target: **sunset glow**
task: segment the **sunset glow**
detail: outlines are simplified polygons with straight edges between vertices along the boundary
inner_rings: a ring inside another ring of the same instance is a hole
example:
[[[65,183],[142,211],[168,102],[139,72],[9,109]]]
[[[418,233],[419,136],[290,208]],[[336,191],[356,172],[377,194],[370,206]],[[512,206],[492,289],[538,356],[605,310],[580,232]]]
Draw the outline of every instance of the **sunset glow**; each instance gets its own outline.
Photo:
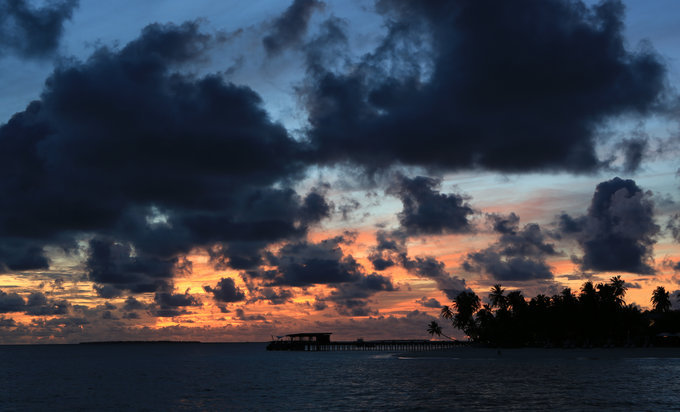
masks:
[[[0,344],[63,343],[108,340],[268,341],[273,336],[306,331],[332,332],[336,339],[428,339],[425,328],[460,291],[474,290],[485,302],[493,284],[531,296],[559,294],[567,286],[576,294],[587,280],[596,284],[620,275],[626,282],[625,302],[648,310],[653,289],[662,285],[680,306],[680,213],[678,88],[680,84],[678,26],[669,23],[661,28],[640,16],[672,13],[649,1],[548,1],[516,7],[501,3],[494,14],[473,2],[454,2],[440,10],[427,2],[377,1],[252,1],[227,11],[216,1],[170,1],[144,12],[114,13],[96,1],[33,4],[31,11],[50,10],[53,23],[35,35],[45,41],[0,41]],[[16,30],[24,30],[19,15],[6,8]],[[115,9],[134,10],[138,3],[124,0]],[[445,333],[464,338],[447,323]],[[542,25],[521,24],[542,19]]]

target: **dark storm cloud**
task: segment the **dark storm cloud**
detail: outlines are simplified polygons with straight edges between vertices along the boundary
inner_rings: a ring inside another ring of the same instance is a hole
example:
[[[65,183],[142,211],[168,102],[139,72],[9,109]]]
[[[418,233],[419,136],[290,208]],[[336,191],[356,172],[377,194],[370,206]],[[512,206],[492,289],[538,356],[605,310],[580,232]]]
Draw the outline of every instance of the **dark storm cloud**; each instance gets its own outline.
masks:
[[[154,297],[155,307],[152,308],[152,315],[159,317],[173,317],[190,313],[186,308],[202,306],[202,304],[195,296],[190,295],[188,291],[183,294],[177,294],[169,292],[157,292]]]
[[[132,296],[128,296],[125,301],[124,304],[123,309],[127,311],[132,311],[141,309],[145,308],[145,305],[141,302],[136,299]]]
[[[67,313],[71,306],[69,302],[65,300],[48,300],[46,296],[40,292],[32,292],[26,300],[20,295],[16,293],[6,293],[0,289],[0,313],[21,312],[34,316],[62,315]]]
[[[634,173],[639,169],[642,163],[645,152],[647,149],[649,144],[647,139],[643,138],[634,138],[632,139],[624,139],[621,143],[621,147],[623,151],[623,158],[624,162],[622,167],[623,173]]]
[[[520,219],[518,215],[513,212],[507,215],[493,214],[488,214],[487,219],[492,225],[492,229],[496,232],[502,234],[509,234],[516,233],[519,228],[519,223]]]
[[[397,163],[447,169],[479,167],[494,170],[516,172],[554,170],[583,172],[595,170],[606,165],[595,153],[595,142],[598,126],[611,116],[652,111],[663,96],[666,70],[657,54],[648,48],[632,52],[626,48],[623,33],[624,7],[620,1],[610,0],[588,8],[580,2],[563,0],[496,2],[471,0],[452,2],[441,1],[415,2],[399,0],[378,1],[378,9],[385,15],[388,34],[375,52],[367,55],[348,72],[337,72],[318,62],[324,51],[342,42],[342,32],[330,37],[325,31],[317,42],[309,45],[309,83],[304,89],[311,127],[309,137],[320,162],[333,163],[351,161],[372,169],[391,166]],[[631,155],[629,165],[635,166],[635,156]],[[428,59],[423,59],[423,50],[429,51]]]
[[[438,288],[450,299],[454,299],[460,292],[468,290],[465,280],[456,276],[449,274],[445,269],[444,263],[431,256],[417,256],[414,258],[410,258],[404,254],[400,254],[400,263],[405,269],[419,277],[434,280]]]
[[[417,256],[414,258],[409,257],[406,245],[407,236],[405,232],[399,230],[390,232],[380,230],[376,234],[377,245],[372,248],[368,258],[372,263],[376,270],[382,270],[397,265],[403,267],[411,273],[419,277],[433,280],[439,289],[452,300],[460,291],[468,290],[464,279],[449,274],[445,269],[444,263],[431,256]]]
[[[553,275],[550,268],[544,260],[535,259],[519,256],[507,257],[493,250],[486,249],[478,252],[468,254],[467,259],[463,265],[464,269],[471,272],[482,272],[490,274],[494,280],[503,281],[525,281],[539,279],[552,279]]]
[[[214,288],[209,286],[204,286],[204,290],[207,292],[212,293],[214,299],[218,302],[236,302],[240,301],[245,300],[245,294],[241,290],[241,289],[235,286],[235,281],[231,278],[221,278],[220,280]]]
[[[326,307],[325,301],[334,302],[336,310],[343,315],[352,316],[362,316],[375,313],[368,305],[370,297],[379,292],[391,292],[397,290],[390,278],[376,273],[366,274],[363,267],[350,255],[345,255],[340,245],[353,242],[353,234],[349,233],[343,236],[338,236],[315,243],[305,241],[285,244],[275,253],[267,253],[266,265],[274,268],[246,271],[244,277],[254,295],[254,300],[267,300],[274,304],[284,303],[294,296],[289,287],[305,287],[317,285],[327,285],[331,290],[330,294],[321,300],[316,311]],[[256,280],[261,283],[263,287],[254,286],[249,283]]]
[[[19,312],[23,311],[25,308],[25,302],[24,298],[20,295],[16,293],[7,293],[1,290],[0,291],[0,313]]]
[[[14,239],[10,238],[8,239],[0,240],[0,273],[4,273],[10,271],[21,271],[39,269],[45,269],[49,268],[49,261],[44,255],[42,247],[20,239]]]
[[[363,276],[357,282],[347,283],[337,285],[335,290],[329,295],[328,300],[334,302],[336,311],[343,316],[365,316],[377,314],[377,311],[369,307],[369,298],[380,291],[391,292],[396,290],[390,278],[374,273]]]
[[[233,317],[233,319],[245,321],[267,321],[266,317],[262,315],[246,315],[243,309],[242,308],[238,308],[237,310],[236,308],[236,316]]]
[[[407,234],[412,236],[470,232],[472,227],[468,219],[475,212],[466,202],[466,198],[458,194],[442,194],[437,190],[442,180],[420,176],[411,179],[402,175],[395,184],[388,191],[400,198],[404,207],[398,215],[401,226]]]
[[[268,254],[268,265],[276,266],[276,270],[256,270],[247,272],[250,277],[263,279],[268,286],[294,286],[303,287],[318,284],[334,284],[358,281],[362,277],[361,266],[350,254],[345,256],[339,245],[347,240],[343,237],[339,236],[334,238],[326,239],[318,243],[313,243],[305,241],[286,244],[274,254]]]
[[[93,285],[93,289],[97,295],[103,298],[109,299],[121,296],[123,292],[123,290],[117,288],[117,287],[109,285]]]
[[[318,311],[322,311],[326,309],[328,306],[324,300],[317,297],[316,296],[313,306],[314,310]]]
[[[399,254],[407,252],[405,244],[406,237],[404,233],[397,231],[391,233],[381,230],[376,232],[376,239],[377,243],[375,247],[371,248],[368,258],[371,262],[375,270],[382,271],[397,264]]]
[[[586,224],[586,218],[583,216],[575,218],[563,212],[558,217],[558,229],[560,233],[568,235],[581,232]]]
[[[290,289],[281,288],[261,287],[263,288],[256,288],[256,296],[248,302],[253,302],[263,300],[268,302],[274,305],[280,305],[291,301],[295,294]]]
[[[118,296],[125,290],[135,293],[151,292],[161,289],[167,289],[169,280],[173,276],[173,272],[177,259],[164,260],[152,257],[146,257],[133,254],[131,246],[119,244],[107,239],[92,239],[89,244],[89,256],[86,262],[89,279],[105,286],[95,286],[95,291],[102,297],[109,298]]]
[[[48,300],[46,296],[40,292],[34,292],[29,295],[27,300],[25,313],[29,315],[36,316],[60,315],[67,314],[71,306],[69,302],[65,300]]]
[[[331,299],[350,299],[367,298],[377,292],[384,291],[388,291],[388,292],[396,290],[390,278],[377,274],[373,273],[361,277],[357,282],[346,283],[338,287],[331,295]]]
[[[416,302],[424,307],[429,308],[441,308],[442,306],[440,302],[434,298],[429,298],[423,297],[423,298],[416,300]]]
[[[618,271],[647,274],[654,272],[651,262],[655,238],[661,228],[654,223],[654,205],[651,199],[651,193],[645,192],[632,180],[626,180],[617,178],[597,184],[587,215],[574,219],[565,214],[560,217],[560,228],[567,228],[564,233],[572,233],[578,241],[584,252],[581,262],[582,269],[600,271]],[[561,223],[573,221],[579,223],[575,225]]]
[[[538,224],[527,224],[520,230],[519,225],[519,218],[515,213],[505,216],[492,214],[487,217],[493,224],[494,231],[500,234],[498,240],[488,247],[476,252],[469,253],[463,263],[462,268],[469,272],[484,273],[490,275],[495,281],[526,281],[540,279],[552,279],[553,275],[550,268],[545,259],[559,254],[552,243],[548,243],[546,236]]]
[[[309,21],[314,11],[323,8],[325,4],[317,0],[294,0],[293,4],[287,8],[283,14],[273,22],[271,29],[268,35],[263,38],[263,43],[268,54],[273,55],[277,54],[286,48],[296,45],[300,43],[307,30]]]
[[[58,47],[60,39],[63,33],[63,26],[66,21],[71,19],[73,12],[78,6],[79,0],[68,0],[52,1],[40,8],[33,7],[28,0],[5,0],[0,3],[0,57],[6,53],[13,53],[22,57],[31,58],[39,58],[52,55]]]
[[[378,271],[382,271],[387,269],[395,265],[395,263],[392,259],[384,257],[378,254],[371,254],[369,257],[374,269]]]
[[[323,195],[317,192],[312,191],[306,195],[300,208],[300,221],[303,223],[314,223],[330,216],[331,210],[331,205],[328,203]]]
[[[217,76],[195,77],[176,73],[181,66],[202,59],[206,51],[220,43],[218,38],[201,32],[197,22],[179,25],[147,25],[140,37],[119,49],[99,47],[86,62],[67,61],[58,66],[47,81],[41,97],[0,127],[0,269],[5,270],[45,269],[49,264],[43,251],[47,244],[74,249],[74,239],[84,236],[90,238],[87,270],[102,296],[112,297],[121,294],[114,289],[136,293],[170,289],[174,270],[190,270],[190,265],[177,257],[197,247],[215,251],[213,264],[252,269],[261,263],[261,250],[272,242],[303,237],[309,226],[330,215],[331,208],[319,190],[302,196],[288,187],[304,172],[303,145],[292,139],[281,125],[271,122],[259,96],[252,89],[227,83]]]
[[[336,302],[335,308],[338,314],[344,316],[348,316],[353,317],[357,316],[361,317],[366,316],[372,316],[380,314],[378,311],[368,306],[369,304],[366,300],[358,299],[344,299]]]
[[[675,241],[680,243],[680,214],[676,214],[669,218],[665,229],[669,230],[672,236],[675,240]]]

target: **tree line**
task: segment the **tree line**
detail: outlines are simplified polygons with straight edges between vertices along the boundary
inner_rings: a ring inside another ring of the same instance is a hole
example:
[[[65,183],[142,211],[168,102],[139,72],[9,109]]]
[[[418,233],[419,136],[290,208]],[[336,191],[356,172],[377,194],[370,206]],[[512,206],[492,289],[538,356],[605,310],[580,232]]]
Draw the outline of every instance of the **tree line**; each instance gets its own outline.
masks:
[[[595,284],[589,281],[584,283],[577,295],[568,287],[552,297],[540,294],[528,300],[518,289],[508,292],[498,283],[490,289],[488,304],[483,304],[478,295],[471,291],[464,291],[458,294],[450,305],[442,307],[441,316],[450,321],[454,327],[461,330],[473,342],[486,345],[510,347],[533,346],[589,347],[594,346],[643,346],[653,344],[677,344],[680,339],[680,327],[680,311],[672,311],[670,295],[661,285],[654,290],[651,299],[653,309],[644,311],[635,305],[626,304],[624,299],[627,288],[620,276],[614,276],[607,282]],[[428,333],[439,336],[444,335],[437,321],[432,321],[427,328]]]

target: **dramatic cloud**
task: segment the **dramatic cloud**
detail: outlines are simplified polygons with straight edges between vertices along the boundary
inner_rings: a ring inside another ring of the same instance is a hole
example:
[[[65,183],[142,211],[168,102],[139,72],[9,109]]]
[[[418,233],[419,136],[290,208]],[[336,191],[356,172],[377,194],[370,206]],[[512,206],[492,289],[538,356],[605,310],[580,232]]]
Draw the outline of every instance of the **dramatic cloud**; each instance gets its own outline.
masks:
[[[23,311],[25,308],[25,301],[23,297],[16,293],[7,293],[1,290],[0,291],[0,313],[19,312]]]
[[[365,316],[378,314],[377,312],[369,307],[368,298],[378,292],[384,291],[389,292],[396,290],[391,280],[384,276],[375,273],[362,276],[359,281],[337,285],[335,289],[327,299],[336,303],[335,307],[339,314],[346,316]]]
[[[67,314],[70,307],[71,306],[69,302],[65,300],[48,300],[46,296],[40,292],[32,292],[27,299],[26,308],[26,314],[34,316],[62,315]]]
[[[417,303],[424,307],[429,308],[441,308],[442,304],[437,300],[433,298],[428,298],[424,297],[415,301]]]
[[[28,241],[22,239],[12,238],[7,238],[0,241],[0,273],[12,271],[22,271],[36,269],[45,269],[49,267],[48,259],[44,256],[44,252],[41,246],[35,245]]]
[[[666,228],[669,230],[672,236],[676,242],[680,243],[680,214],[675,214],[668,220]]]
[[[263,288],[258,288],[258,294],[253,301],[262,300],[267,301],[274,305],[280,305],[289,302],[294,297],[294,293],[290,289],[265,287]]]
[[[545,234],[538,224],[527,224],[520,231],[519,226],[519,218],[516,214],[512,213],[507,216],[491,214],[488,218],[496,232],[500,234],[498,240],[487,248],[476,252],[469,253],[463,263],[462,268],[469,272],[484,273],[489,275],[496,281],[508,282],[552,279],[553,275],[550,267],[546,262],[546,257],[559,255],[552,243],[548,243]]]
[[[90,280],[106,286],[96,286],[95,289],[100,296],[109,298],[121,295],[123,290],[135,293],[150,292],[168,288],[168,281],[173,275],[177,259],[164,260],[152,257],[138,256],[133,256],[131,246],[115,243],[111,240],[93,239],[89,245],[89,256],[86,264]]]
[[[576,218],[571,216],[566,213],[561,213],[558,217],[558,226],[559,232],[563,234],[568,235],[581,232],[586,223],[587,217],[583,216]]]
[[[177,74],[180,66],[201,58],[220,39],[201,32],[196,22],[180,25],[147,25],[140,37],[118,50],[101,47],[86,62],[64,62],[48,79],[40,101],[33,102],[0,128],[0,265],[3,270],[45,269],[49,264],[43,249],[49,244],[72,250],[78,238],[89,238],[88,272],[102,296],[114,297],[116,288],[136,293],[168,289],[180,256],[197,247],[213,250],[214,264],[248,269],[260,264],[260,251],[271,242],[304,236],[309,226],[330,215],[330,206],[318,190],[301,197],[289,186],[304,170],[301,144],[292,139],[281,125],[272,122],[261,106],[261,98],[249,88],[228,84],[216,76],[198,78]]]
[[[375,270],[382,271],[396,264],[399,258],[399,254],[406,254],[405,238],[404,234],[399,232],[394,232],[390,234],[381,230],[376,233],[376,238],[377,242],[376,246],[372,248],[368,258],[371,262]]]
[[[124,310],[131,311],[137,310],[146,308],[145,307],[145,305],[133,297],[132,296],[128,296],[125,301],[123,308]]]
[[[86,339],[150,339],[258,340],[297,330],[329,330],[336,336],[426,337],[424,325],[435,319],[413,307],[433,313],[447,300],[473,287],[506,282],[552,295],[559,279],[584,279],[612,272],[653,273],[655,241],[663,242],[665,283],[677,281],[680,263],[667,242],[680,240],[680,221],[673,192],[657,203],[631,180],[614,179],[598,185],[588,211],[574,212],[579,188],[568,188],[569,174],[580,174],[579,183],[608,171],[653,171],[660,180],[648,188],[667,194],[672,176],[662,171],[675,148],[667,103],[673,99],[672,55],[662,59],[648,43],[634,45],[623,26],[623,0],[520,0],[513,2],[376,0],[373,7],[358,9],[357,3],[290,0],[274,14],[225,15],[204,25],[199,7],[181,24],[149,24],[131,42],[108,43],[131,37],[117,29],[121,16],[111,14],[113,31],[93,34],[93,7],[80,10],[75,25],[68,23],[77,10],[78,0],[0,0],[0,58],[10,71],[23,60],[60,56],[51,64],[27,69],[46,79],[41,90],[21,72],[5,99],[6,111],[25,107],[0,125],[0,343],[75,342]],[[542,219],[557,201],[564,209],[553,226],[521,224],[515,209]],[[637,302],[650,286],[648,275],[626,282]],[[565,249],[574,254],[580,246],[584,255],[570,257],[580,273],[564,273]],[[502,187],[496,172],[512,174],[516,188]],[[497,213],[485,214],[473,208],[473,197]],[[207,27],[244,27],[226,35]],[[246,16],[265,16],[266,21],[245,21]],[[666,226],[662,237],[654,218]],[[638,28],[635,14],[626,21]]]
[[[285,245],[278,250],[276,254],[269,254],[268,259],[268,264],[277,268],[272,270],[260,270],[247,272],[250,277],[263,279],[269,286],[292,286],[303,287],[318,284],[337,284],[347,282],[354,282],[360,280],[362,273],[361,267],[351,255],[345,256],[339,244],[346,241],[345,237],[339,236],[334,238],[326,239],[318,243],[303,242],[291,243]]]
[[[584,252],[581,265],[584,270],[607,271],[618,271],[648,274],[654,271],[651,262],[655,238],[661,228],[654,223],[654,206],[649,192],[645,192],[632,180],[624,180],[617,177],[597,185],[587,215],[575,219],[565,214],[560,216],[560,228],[567,234],[575,235]]]
[[[648,146],[648,142],[647,139],[641,138],[635,138],[631,139],[625,139],[620,143],[623,151],[623,158],[624,162],[622,168],[624,173],[632,173],[637,171],[641,166],[644,154]]]
[[[235,286],[235,281],[231,278],[221,278],[221,279],[214,288],[209,286],[204,286],[205,291],[213,294],[214,299],[219,302],[236,302],[245,300],[245,294],[241,290],[241,289]]]
[[[236,316],[232,319],[235,319],[243,321],[266,321],[267,319],[262,315],[246,315],[244,310],[242,308],[238,308],[237,310],[236,308]]]
[[[78,6],[79,0],[67,0],[51,1],[40,8],[31,7],[29,0],[5,0],[0,3],[0,57],[6,53],[13,53],[22,57],[35,58],[48,56],[56,52],[63,30],[64,21],[71,19],[73,11]]]
[[[412,259],[403,254],[400,256],[402,266],[415,275],[424,278],[430,279],[435,281],[439,289],[450,299],[454,299],[460,292],[469,290],[464,279],[452,275],[446,272],[444,263],[431,256],[417,256]]]
[[[269,55],[273,55],[279,53],[285,48],[296,45],[300,43],[307,30],[308,24],[313,12],[324,7],[324,3],[317,0],[295,0],[291,6],[289,6],[283,14],[273,22],[271,30],[269,34],[263,38],[263,43]]]
[[[468,219],[475,211],[465,202],[466,198],[457,194],[443,194],[435,189],[439,187],[441,180],[419,176],[412,179],[401,176],[389,191],[399,197],[403,204],[403,209],[398,215],[402,227],[408,235],[425,235],[449,233],[461,233],[470,232],[472,228]]]
[[[310,44],[309,85],[304,88],[311,127],[309,136],[320,161],[331,163],[349,161],[364,165],[370,169],[392,166],[396,163],[451,169],[478,167],[511,172],[553,170],[579,172],[595,170],[604,165],[595,152],[595,142],[598,126],[610,117],[630,113],[646,113],[652,111],[664,92],[665,70],[660,58],[648,47],[634,52],[627,49],[623,35],[623,3],[615,0],[606,1],[590,7],[576,1],[558,0],[489,3],[472,0],[449,2],[415,2],[399,0],[378,1],[378,9],[384,14],[389,31],[383,43],[345,73],[337,72],[318,62],[323,50],[343,42],[342,32],[330,37],[325,31],[317,43]],[[634,156],[630,156],[630,167],[635,166]]]
[[[186,309],[186,307],[197,307],[203,304],[195,297],[191,295],[187,291],[183,294],[176,294],[168,292],[164,292],[156,293],[154,297],[155,306],[152,310],[153,314],[158,317],[173,317],[189,313]]]
[[[71,306],[69,302],[65,300],[48,300],[46,296],[40,292],[32,292],[26,301],[21,295],[14,293],[6,293],[0,289],[0,313],[23,312],[29,315],[34,316],[62,315],[67,313]]]
[[[353,242],[350,235],[326,239],[317,243],[301,242],[285,244],[275,253],[268,254],[267,263],[272,269],[247,271],[245,275],[246,281],[258,281],[265,287],[251,287],[256,294],[255,300],[267,300],[277,305],[292,298],[292,292],[284,287],[299,287],[304,288],[316,285],[325,285],[331,289],[330,294],[323,298],[317,298],[316,310],[323,310],[326,306],[326,301],[334,302],[336,310],[341,314],[351,316],[364,316],[377,313],[368,306],[368,298],[381,291],[390,292],[396,290],[390,278],[374,273],[366,274],[363,267],[350,255],[345,255],[340,245]],[[271,286],[278,286],[277,290]]]

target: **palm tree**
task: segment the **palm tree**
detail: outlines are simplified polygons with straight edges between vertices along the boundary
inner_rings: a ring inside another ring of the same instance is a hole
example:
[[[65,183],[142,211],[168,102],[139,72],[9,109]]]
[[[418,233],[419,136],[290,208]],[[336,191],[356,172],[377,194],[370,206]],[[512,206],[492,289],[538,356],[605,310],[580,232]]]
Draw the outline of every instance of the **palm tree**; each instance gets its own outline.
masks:
[[[473,314],[480,308],[480,299],[473,291],[463,291],[456,296],[453,303],[457,311],[457,312],[453,317],[453,326],[461,330],[472,339],[475,333],[476,325]]]
[[[520,290],[516,290],[508,293],[507,298],[507,304],[512,308],[512,312],[516,314],[523,310],[527,307],[527,303],[525,299]]]
[[[491,307],[497,307],[501,310],[506,309],[507,305],[507,299],[505,295],[504,296],[505,289],[502,288],[500,284],[495,284],[491,289],[491,293],[489,294],[489,298],[491,302]]]
[[[446,319],[449,320],[451,320],[454,316],[454,314],[450,307],[446,305],[442,307],[441,312],[441,316]]]
[[[576,303],[576,298],[572,292],[571,288],[567,287],[562,290],[562,291],[560,295],[560,300],[566,305],[572,305]]]
[[[455,339],[448,336],[442,332],[442,328],[441,327],[437,322],[433,320],[428,324],[427,331],[432,337],[435,335],[439,336],[443,336],[451,340],[455,340]]]
[[[598,295],[592,282],[588,281],[583,284],[579,298],[579,301],[590,311],[597,303],[598,299]]]
[[[615,302],[619,306],[625,306],[625,300],[623,299],[626,293],[627,289],[625,285],[625,281],[621,279],[621,276],[615,276],[610,279],[610,284],[613,290],[613,294]]]
[[[658,286],[654,291],[652,295],[651,301],[654,307],[653,311],[660,312],[667,312],[670,310],[671,304],[669,293],[662,286]]]
[[[441,336],[442,332],[442,328],[441,327],[437,322],[433,320],[428,324],[427,331],[433,338],[435,336],[433,335]]]

